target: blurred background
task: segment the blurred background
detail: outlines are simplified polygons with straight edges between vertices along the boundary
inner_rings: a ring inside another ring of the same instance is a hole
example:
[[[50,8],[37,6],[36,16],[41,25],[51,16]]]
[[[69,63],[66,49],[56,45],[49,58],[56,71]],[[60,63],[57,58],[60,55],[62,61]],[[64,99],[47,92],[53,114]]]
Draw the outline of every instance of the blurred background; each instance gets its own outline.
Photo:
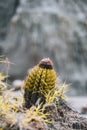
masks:
[[[63,83],[65,80],[66,82],[71,84],[70,86],[67,94],[69,98],[69,103],[73,106],[78,110],[80,110],[84,108],[87,108],[87,76],[87,0],[0,0],[0,55],[4,55],[9,58],[11,62],[15,63],[15,65],[11,65],[9,70],[10,80],[13,81],[18,79],[23,80],[25,77],[27,73],[28,69],[29,69],[33,66],[38,63],[38,61],[45,57],[49,57],[53,62],[56,70],[60,80],[61,78]],[[0,66],[2,71],[2,66]]]

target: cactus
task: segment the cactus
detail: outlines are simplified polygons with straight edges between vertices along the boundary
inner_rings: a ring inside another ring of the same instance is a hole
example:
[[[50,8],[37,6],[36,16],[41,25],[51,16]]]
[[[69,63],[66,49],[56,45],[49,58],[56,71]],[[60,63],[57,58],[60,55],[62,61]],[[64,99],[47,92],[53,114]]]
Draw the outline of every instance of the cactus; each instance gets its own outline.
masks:
[[[46,58],[42,59],[34,68],[33,67],[26,78],[24,85],[24,106],[28,108],[30,107],[36,103],[39,97],[40,98],[41,96],[42,101],[45,102],[44,92],[45,93],[46,93],[53,89],[55,86],[57,77],[56,79],[56,73],[53,67],[53,65],[52,61],[48,58]]]

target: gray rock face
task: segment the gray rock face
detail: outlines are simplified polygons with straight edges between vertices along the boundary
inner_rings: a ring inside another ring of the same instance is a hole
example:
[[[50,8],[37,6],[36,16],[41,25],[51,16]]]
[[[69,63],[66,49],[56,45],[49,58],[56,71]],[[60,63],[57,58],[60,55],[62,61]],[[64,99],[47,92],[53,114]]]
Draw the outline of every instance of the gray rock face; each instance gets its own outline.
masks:
[[[9,23],[11,18],[15,12],[15,10],[19,2],[19,0],[7,0],[9,1],[5,0],[0,0],[0,39],[4,39],[6,35],[7,29]]]
[[[17,78],[17,77],[21,77],[23,78],[26,74],[28,68],[30,68],[37,63],[41,58],[45,57],[49,57],[53,60],[55,67],[55,68],[62,79],[67,82],[72,83],[72,86],[76,88],[72,90],[68,93],[72,93],[76,94],[74,90],[77,89],[77,93],[80,94],[84,94],[87,90],[87,71],[86,73],[87,67],[87,14],[87,1],[85,0],[78,0],[80,1],[74,0],[24,0],[20,0],[20,3],[15,14],[11,19],[9,28],[7,30],[7,34],[4,40],[0,42],[0,47],[4,50],[3,52],[10,60],[16,64],[17,65],[12,65],[10,69],[9,74]],[[8,0],[11,1],[16,1],[14,0]],[[6,14],[9,13],[5,11]],[[5,0],[2,2],[4,3]]]

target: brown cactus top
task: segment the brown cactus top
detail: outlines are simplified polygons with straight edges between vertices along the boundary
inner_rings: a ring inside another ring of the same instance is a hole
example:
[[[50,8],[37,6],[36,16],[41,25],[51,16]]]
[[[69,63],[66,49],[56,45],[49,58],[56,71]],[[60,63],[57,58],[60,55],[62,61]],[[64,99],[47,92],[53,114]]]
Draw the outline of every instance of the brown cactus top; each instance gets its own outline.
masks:
[[[49,58],[46,58],[42,59],[39,63],[39,67],[49,69],[53,69],[53,63]]]

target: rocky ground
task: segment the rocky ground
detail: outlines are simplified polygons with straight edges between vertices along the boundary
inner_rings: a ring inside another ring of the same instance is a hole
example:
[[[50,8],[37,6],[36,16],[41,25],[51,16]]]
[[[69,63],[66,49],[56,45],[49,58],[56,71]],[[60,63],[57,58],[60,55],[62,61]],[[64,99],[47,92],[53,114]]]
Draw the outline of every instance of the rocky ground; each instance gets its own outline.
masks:
[[[8,123],[5,125],[2,126],[6,126],[2,129],[5,130],[26,130],[24,129],[29,130],[87,130],[87,119],[83,118],[79,113],[73,110],[71,110],[73,109],[69,107],[65,101],[60,100],[58,104],[59,105],[46,105],[44,106],[45,110],[45,112],[51,113],[50,114],[49,118],[51,121],[52,122],[48,124],[44,124],[39,121],[36,121],[32,120],[32,122],[31,122],[24,128],[20,128],[18,123],[16,124],[8,124]],[[2,124],[6,124],[4,123],[8,121],[1,119],[0,122],[1,123],[0,126]]]
[[[56,109],[51,109],[51,111],[49,106],[49,110],[50,112],[52,117],[51,117],[54,122],[52,125],[54,127],[49,129],[52,130],[87,130],[87,120],[82,117],[81,116],[78,112],[74,111],[65,103],[61,101],[60,102],[57,107],[57,111],[59,112],[56,112]]]

